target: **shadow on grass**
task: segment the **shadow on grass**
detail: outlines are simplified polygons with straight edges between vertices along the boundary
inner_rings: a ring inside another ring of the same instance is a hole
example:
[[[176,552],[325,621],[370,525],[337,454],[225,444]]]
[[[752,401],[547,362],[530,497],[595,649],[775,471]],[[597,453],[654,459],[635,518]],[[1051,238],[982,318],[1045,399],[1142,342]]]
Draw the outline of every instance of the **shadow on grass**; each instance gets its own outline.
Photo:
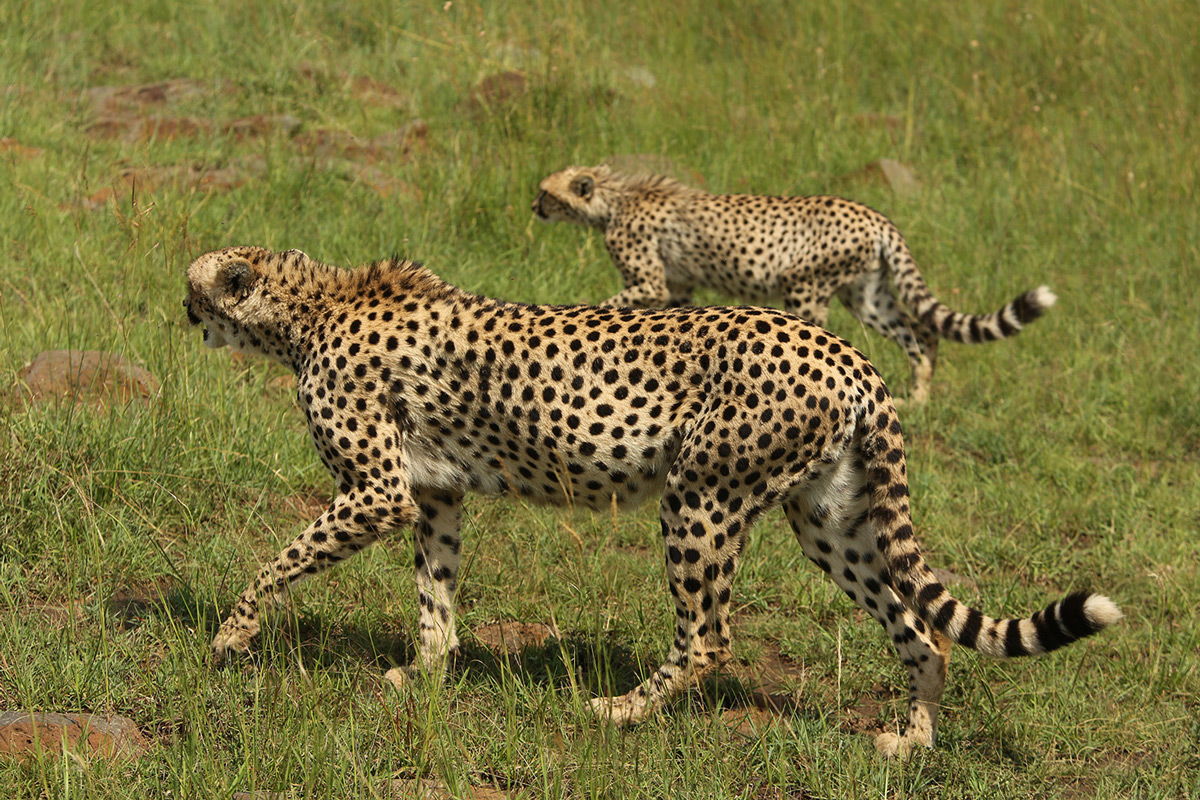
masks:
[[[557,637],[543,626],[520,623],[501,623],[479,627],[467,634],[451,661],[448,672],[469,682],[498,683],[515,674],[528,684],[561,691],[577,688],[594,696],[619,696],[637,687],[658,665],[640,659],[611,632],[600,636],[569,632]],[[294,614],[281,611],[256,639],[250,655],[228,659],[226,663],[283,664],[299,662],[305,670],[330,670],[352,664],[382,672],[411,662],[417,651],[409,636],[372,625],[329,621],[320,615]],[[683,701],[702,713],[751,713],[760,721],[787,716],[820,716],[822,711],[789,686],[790,670],[776,655],[768,654],[759,664],[730,668],[708,678]],[[206,649],[228,611],[187,587],[166,582],[116,591],[106,605],[107,618],[122,630],[137,627],[155,616],[169,618],[174,624],[195,632],[197,647]],[[850,724],[851,730],[866,731],[878,727],[868,722],[879,706],[874,705]]]

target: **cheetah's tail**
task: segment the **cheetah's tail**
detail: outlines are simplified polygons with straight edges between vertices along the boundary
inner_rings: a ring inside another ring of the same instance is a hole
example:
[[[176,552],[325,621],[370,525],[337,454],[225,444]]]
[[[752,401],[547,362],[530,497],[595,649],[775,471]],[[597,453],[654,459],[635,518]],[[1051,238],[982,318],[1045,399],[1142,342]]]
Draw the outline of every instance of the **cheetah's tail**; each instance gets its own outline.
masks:
[[[1083,592],[1073,594],[1024,619],[994,619],[954,598],[925,562],[915,539],[909,511],[904,452],[899,423],[888,401],[875,420],[863,420],[874,431],[859,435],[870,487],[869,516],[876,528],[877,543],[887,568],[886,580],[920,618],[955,641],[989,656],[1005,658],[1046,653],[1095,633],[1121,619],[1122,613],[1114,602],[1102,595]]]
[[[980,343],[1014,336],[1030,323],[1037,319],[1056,302],[1057,298],[1047,286],[1040,286],[1021,295],[994,313],[975,315],[956,312],[931,297],[926,303],[928,309],[916,311],[924,325],[944,338],[963,343]]]
[[[905,242],[897,230],[893,230],[893,236],[884,243],[882,255],[893,275],[895,285],[902,300],[926,328],[937,333],[940,337],[963,343],[978,343],[1013,337],[1041,316],[1056,302],[1057,297],[1048,287],[1042,286],[1024,293],[995,312],[983,314],[969,314],[957,312],[945,305],[933,295],[918,270]]]

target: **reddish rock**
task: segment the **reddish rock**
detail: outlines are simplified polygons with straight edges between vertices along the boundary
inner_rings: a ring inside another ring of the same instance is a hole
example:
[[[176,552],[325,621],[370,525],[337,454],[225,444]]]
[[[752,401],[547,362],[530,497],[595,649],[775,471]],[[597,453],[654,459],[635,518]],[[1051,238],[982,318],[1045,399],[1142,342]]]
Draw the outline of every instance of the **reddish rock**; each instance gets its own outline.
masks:
[[[39,752],[46,756],[55,756],[62,752],[64,742],[73,750],[107,758],[138,756],[148,748],[148,742],[133,721],[121,716],[80,713],[53,713],[7,712],[0,715],[0,754],[18,757],[32,757]]]
[[[20,372],[20,378],[28,398],[36,402],[55,397],[71,397],[83,399],[116,399],[122,401],[149,398],[158,392],[159,382],[151,373],[116,354],[98,351],[59,350],[42,352]]]

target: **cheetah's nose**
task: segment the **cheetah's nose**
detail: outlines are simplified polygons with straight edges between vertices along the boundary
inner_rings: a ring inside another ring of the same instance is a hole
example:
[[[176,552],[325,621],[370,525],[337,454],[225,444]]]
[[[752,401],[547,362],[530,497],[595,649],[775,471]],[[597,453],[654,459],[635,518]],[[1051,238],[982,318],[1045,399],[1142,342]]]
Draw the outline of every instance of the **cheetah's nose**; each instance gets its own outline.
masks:
[[[531,207],[533,212],[543,219],[548,218],[542,208],[542,202],[546,195],[546,191],[542,190],[538,194]]]

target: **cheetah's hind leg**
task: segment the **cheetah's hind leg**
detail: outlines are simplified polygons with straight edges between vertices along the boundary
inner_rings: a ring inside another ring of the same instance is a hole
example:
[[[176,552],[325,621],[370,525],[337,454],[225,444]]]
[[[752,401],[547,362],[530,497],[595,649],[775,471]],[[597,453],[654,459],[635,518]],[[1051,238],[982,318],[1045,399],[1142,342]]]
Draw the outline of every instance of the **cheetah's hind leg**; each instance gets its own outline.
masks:
[[[730,618],[732,584],[746,533],[762,510],[763,502],[752,495],[730,497],[721,487],[720,464],[709,460],[707,468],[697,454],[710,446],[703,439],[704,422],[699,422],[680,450],[676,464],[687,464],[689,469],[671,472],[659,507],[670,592],[675,604],[675,625],[672,647],[665,661],[647,680],[623,696],[592,699],[591,710],[617,725],[630,725],[643,721],[669,701],[684,692],[710,672],[732,661]],[[713,418],[722,419],[720,405],[710,411]]]
[[[460,556],[461,493],[428,491],[415,488],[414,497],[420,512],[414,527],[414,564],[419,604],[419,641],[417,658],[410,665],[389,669],[383,677],[402,692],[423,673],[440,675],[445,672],[451,654],[457,651],[459,642],[455,630],[454,607]]]
[[[877,547],[875,527],[868,514],[865,472],[854,463],[855,456],[848,452],[822,472],[810,485],[792,494],[784,509],[806,556],[827,573],[841,589],[884,627],[909,674],[908,720],[903,734],[884,733],[875,738],[876,749],[885,756],[906,756],[914,746],[934,747],[941,699],[944,689],[952,642],[926,625],[888,585],[887,571]]]
[[[929,329],[910,317],[898,302],[884,272],[877,270],[862,275],[852,283],[841,287],[836,295],[851,314],[871,329],[892,341],[903,350],[909,361],[913,381],[908,398],[895,398],[897,407],[922,405],[927,401],[937,354],[938,337],[936,331]]]

